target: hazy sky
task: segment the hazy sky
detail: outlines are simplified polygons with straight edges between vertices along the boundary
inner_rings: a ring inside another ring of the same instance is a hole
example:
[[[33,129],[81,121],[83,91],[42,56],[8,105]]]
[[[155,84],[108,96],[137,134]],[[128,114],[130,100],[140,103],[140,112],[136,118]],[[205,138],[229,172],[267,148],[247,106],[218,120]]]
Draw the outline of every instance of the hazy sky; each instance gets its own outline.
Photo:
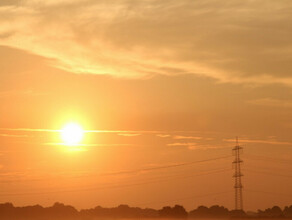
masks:
[[[10,201],[18,205],[36,204],[49,205],[57,201],[74,205],[78,208],[127,204],[134,206],[159,208],[165,205],[182,204],[189,210],[198,206],[218,204],[233,208],[232,149],[236,135],[244,147],[243,161],[244,209],[254,210],[275,205],[291,205],[292,132],[292,0],[195,0],[171,0],[165,1],[135,0],[62,0],[0,0],[0,187],[0,202]],[[79,151],[70,151],[69,147],[63,145],[58,131],[69,121],[76,121],[87,131]],[[222,158],[207,162],[189,163],[213,158]],[[171,167],[177,164],[184,166]]]

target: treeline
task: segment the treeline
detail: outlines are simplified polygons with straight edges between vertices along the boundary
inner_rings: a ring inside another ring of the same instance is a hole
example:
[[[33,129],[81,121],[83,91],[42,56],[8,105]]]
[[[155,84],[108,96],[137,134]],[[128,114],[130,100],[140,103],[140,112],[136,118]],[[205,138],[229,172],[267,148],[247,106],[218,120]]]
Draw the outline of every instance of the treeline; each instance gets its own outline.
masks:
[[[100,206],[94,207],[96,208],[78,210],[72,206],[60,203],[56,203],[50,207],[43,207],[39,205],[20,207],[16,207],[9,203],[0,204],[0,219],[93,219],[116,218],[221,218],[237,217],[256,218],[269,218],[267,217],[276,218],[292,218],[292,205],[283,209],[277,206],[263,210],[258,210],[258,212],[248,212],[246,213],[242,211],[230,210],[222,206],[215,205],[210,207],[201,206],[189,212],[187,212],[183,206],[177,205],[172,207],[166,206],[159,210],[147,208],[143,209],[138,207],[130,207],[127,205],[122,205],[112,208],[104,208]]]

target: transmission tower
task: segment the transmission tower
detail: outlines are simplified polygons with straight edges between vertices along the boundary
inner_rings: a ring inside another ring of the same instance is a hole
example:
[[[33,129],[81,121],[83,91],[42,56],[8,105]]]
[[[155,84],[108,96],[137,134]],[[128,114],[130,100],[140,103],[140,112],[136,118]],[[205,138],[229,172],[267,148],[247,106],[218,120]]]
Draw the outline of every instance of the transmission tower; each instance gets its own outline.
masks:
[[[236,145],[232,150],[235,157],[235,159],[233,162],[233,167],[235,171],[234,175],[233,175],[235,182],[234,188],[235,190],[235,210],[243,210],[243,205],[242,190],[243,186],[242,185],[241,177],[243,176],[241,172],[241,163],[244,162],[240,159],[240,155],[241,153],[243,148],[240,146],[239,145],[238,141],[238,137],[236,137]]]

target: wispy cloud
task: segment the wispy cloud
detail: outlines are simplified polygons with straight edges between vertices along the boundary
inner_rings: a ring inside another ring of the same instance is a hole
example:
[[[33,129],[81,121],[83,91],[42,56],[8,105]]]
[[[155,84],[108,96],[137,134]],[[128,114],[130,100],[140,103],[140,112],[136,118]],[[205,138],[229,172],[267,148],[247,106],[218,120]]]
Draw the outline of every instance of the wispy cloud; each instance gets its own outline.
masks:
[[[254,139],[240,139],[240,143],[256,143],[263,144],[280,145],[292,145],[292,142],[279,141],[271,139],[264,140]],[[234,144],[234,139],[223,139],[223,141],[228,142],[233,142]]]
[[[171,135],[178,134],[185,134],[198,133],[198,131],[194,131],[188,130],[190,131],[176,130],[170,130],[172,131],[164,130],[105,130],[102,129],[98,130],[84,130],[85,133],[117,133],[118,135],[127,136],[137,136],[143,134],[152,134],[161,137],[170,137]],[[57,129],[56,129],[36,128],[0,128],[0,130],[5,131],[10,131],[39,132],[60,132],[63,130]],[[183,136],[182,136],[180,137],[185,137]]]
[[[183,143],[177,142],[175,143],[170,143],[166,145],[171,146],[179,146],[186,147],[190,150],[203,150],[216,149],[227,148],[227,146],[219,145],[221,146],[216,145],[202,144],[191,142]]]
[[[47,129],[42,129],[26,128],[0,128],[0,130],[9,131],[22,131],[26,132],[24,131],[33,132],[59,132],[62,130]]]
[[[134,133],[119,133],[117,134],[121,136],[132,137],[139,136],[142,134]]]
[[[181,143],[178,142],[174,143],[170,143],[166,145],[171,146],[194,146],[198,143],[192,143],[194,142],[188,143]]]
[[[119,135],[130,134],[145,134],[143,133],[154,134],[159,133],[162,131],[148,130],[85,130],[86,133],[118,133]]]
[[[162,138],[166,138],[172,136],[168,134],[158,134],[155,136]]]
[[[194,136],[177,136],[179,135],[175,136],[172,138],[177,139],[191,139],[198,140],[202,139],[202,137]]]
[[[164,1],[133,1],[119,0],[98,1],[90,0],[58,1],[23,0],[6,2],[0,10],[0,36],[5,36],[0,39],[2,45],[23,49],[50,59],[50,65],[76,73],[109,74],[118,77],[125,77],[144,78],[159,74],[169,75],[184,74],[192,74],[211,77],[223,82],[244,83],[280,83],[292,86],[291,74],[292,69],[291,60],[292,55],[291,28],[292,16],[289,9],[292,5],[292,1],[268,1],[264,0],[252,1],[235,0],[227,4],[223,4],[218,0],[179,1],[174,0]]]
[[[96,147],[111,146],[135,146],[132,144],[124,144],[106,143],[104,144],[75,144],[71,146],[74,147]],[[56,143],[50,142],[52,143],[44,143],[43,145],[59,146],[66,146],[70,147],[70,146],[64,143]]]
[[[83,132],[88,133],[117,133],[120,135],[126,135],[124,136],[131,135],[141,135],[138,133],[158,133],[162,131],[141,130],[137,131],[131,130],[86,130]],[[17,131],[40,132],[61,132],[61,130],[57,129],[51,129],[33,128],[0,128],[0,130],[9,131]]]
[[[29,137],[29,135],[25,135],[15,134],[1,134],[0,132],[0,137],[17,137],[21,138],[25,137]]]

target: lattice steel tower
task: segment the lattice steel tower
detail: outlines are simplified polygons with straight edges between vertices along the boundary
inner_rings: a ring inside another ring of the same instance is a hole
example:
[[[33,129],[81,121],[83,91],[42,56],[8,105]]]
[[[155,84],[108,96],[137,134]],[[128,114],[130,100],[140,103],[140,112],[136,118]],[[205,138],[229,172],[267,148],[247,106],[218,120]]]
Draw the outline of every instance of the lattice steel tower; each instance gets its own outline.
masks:
[[[235,210],[243,210],[243,205],[242,190],[243,186],[242,185],[241,177],[243,176],[241,172],[241,163],[244,162],[240,159],[240,155],[241,153],[243,148],[240,146],[239,145],[238,141],[238,137],[236,137],[236,145],[232,150],[235,157],[235,159],[233,162],[233,167],[235,170],[234,177],[233,175],[235,182],[234,188],[235,190]]]

